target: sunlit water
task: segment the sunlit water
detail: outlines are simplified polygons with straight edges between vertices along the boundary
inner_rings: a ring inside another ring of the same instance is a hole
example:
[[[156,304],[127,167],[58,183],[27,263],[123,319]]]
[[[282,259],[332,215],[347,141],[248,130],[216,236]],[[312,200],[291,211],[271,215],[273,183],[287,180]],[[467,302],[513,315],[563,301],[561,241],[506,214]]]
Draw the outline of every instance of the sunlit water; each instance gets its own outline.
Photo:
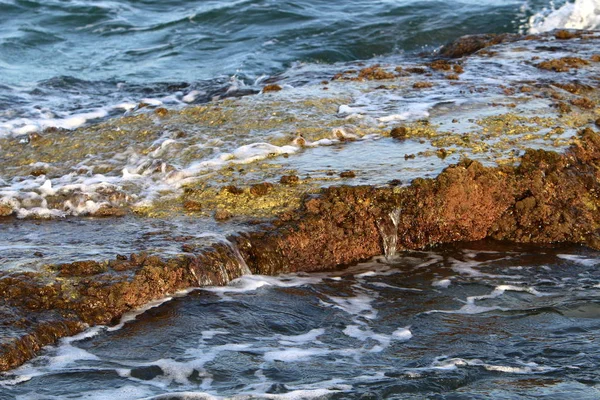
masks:
[[[519,248],[491,243],[477,243],[469,245],[444,247],[430,251],[401,253],[391,262],[378,259],[333,273],[285,275],[280,277],[244,276],[226,287],[201,289],[151,309],[117,330],[97,328],[75,339],[67,339],[26,365],[2,376],[2,399],[120,398],[133,399],[152,397],[174,399],[231,398],[407,399],[566,398],[596,399],[600,394],[598,365],[600,354],[597,339],[600,332],[600,278],[598,254],[581,248]]]

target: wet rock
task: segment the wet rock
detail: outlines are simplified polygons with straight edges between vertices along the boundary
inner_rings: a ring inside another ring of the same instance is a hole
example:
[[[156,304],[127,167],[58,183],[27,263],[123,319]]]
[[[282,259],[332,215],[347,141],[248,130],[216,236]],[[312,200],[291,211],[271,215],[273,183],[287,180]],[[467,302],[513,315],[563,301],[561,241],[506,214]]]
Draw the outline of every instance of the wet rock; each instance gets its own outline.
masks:
[[[188,200],[184,201],[183,206],[186,211],[194,212],[198,212],[202,211],[202,205],[200,202],[192,200]]]
[[[299,177],[295,175],[285,175],[280,178],[280,183],[286,185],[291,185],[299,183]]]
[[[390,136],[395,139],[405,139],[408,137],[409,133],[407,128],[403,126],[399,127],[394,127],[390,132]]]
[[[244,193],[244,190],[233,185],[228,185],[223,188],[224,191],[230,194],[236,195],[240,195]]]
[[[600,127],[600,118],[598,118],[597,120],[596,118],[595,125],[599,127]]]
[[[13,209],[9,205],[0,203],[0,217],[5,217],[10,215],[13,214]]]
[[[419,89],[430,88],[434,86],[433,83],[424,81],[418,81],[420,82],[415,82],[412,87],[415,89]]]
[[[398,179],[393,179],[388,182],[389,187],[390,186],[398,186],[402,185],[402,181]]]
[[[360,79],[375,80],[380,80],[391,79],[395,78],[395,75],[382,69],[379,65],[373,65],[375,66],[368,67],[360,70],[358,76]]]
[[[482,49],[505,42],[515,41],[522,37],[520,35],[510,34],[483,34],[479,35],[470,35],[461,37],[453,42],[442,47],[439,54],[444,57],[455,58],[463,57],[474,53]]]
[[[557,72],[569,72],[573,68],[575,69],[584,66],[589,65],[589,62],[583,59],[576,57],[561,57],[563,58],[548,60],[534,65],[541,69],[549,70]]]
[[[411,67],[406,69],[407,72],[415,74],[425,74],[426,72],[425,68],[419,67]]]
[[[37,251],[33,253],[34,256],[40,258],[44,257],[44,254],[41,252]]]
[[[355,172],[350,170],[346,171],[344,171],[340,173],[340,177],[343,178],[355,178],[356,176]]]
[[[580,32],[579,34],[574,32],[563,29],[559,30],[557,30],[554,35],[555,38],[561,40],[567,40],[579,37],[581,36]]]
[[[254,196],[263,196],[267,194],[273,189],[273,185],[272,184],[267,182],[263,182],[263,183],[256,184],[251,186],[250,190],[250,194]]]
[[[107,265],[93,261],[80,261],[67,264],[59,264],[56,268],[59,272],[59,276],[65,277],[72,276],[86,276],[99,274],[107,271]]]
[[[262,90],[263,93],[274,92],[283,90],[282,89],[282,87],[276,84],[270,84],[265,86],[264,86]]]
[[[596,105],[593,101],[588,98],[584,97],[582,97],[571,100],[571,104],[584,109],[594,109]]]
[[[434,61],[429,64],[429,67],[434,70],[448,71],[452,70],[452,64],[450,64],[447,60],[443,59],[439,59]]]
[[[93,216],[98,217],[121,217],[126,215],[128,211],[124,208],[111,205],[102,205],[97,211],[93,213]]]
[[[163,107],[159,107],[154,110],[154,113],[160,117],[165,117],[168,115],[168,111],[167,109]]]
[[[214,219],[218,221],[225,221],[230,219],[234,216],[233,215],[230,211],[224,209],[220,209],[214,212]]]
[[[30,175],[37,177],[40,176],[45,175],[47,174],[47,170],[44,168],[34,168],[30,173]]]

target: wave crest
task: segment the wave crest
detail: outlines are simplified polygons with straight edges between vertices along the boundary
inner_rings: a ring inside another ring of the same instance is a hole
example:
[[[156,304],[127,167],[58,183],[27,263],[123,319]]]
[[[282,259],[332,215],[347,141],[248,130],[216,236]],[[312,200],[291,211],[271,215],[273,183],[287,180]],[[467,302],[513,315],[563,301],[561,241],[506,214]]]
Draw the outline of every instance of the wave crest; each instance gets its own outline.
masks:
[[[569,29],[595,29],[600,27],[600,0],[575,0],[575,3],[568,2],[557,9],[553,7],[549,9],[545,9],[533,15],[529,19],[529,33],[533,34],[562,28]]]

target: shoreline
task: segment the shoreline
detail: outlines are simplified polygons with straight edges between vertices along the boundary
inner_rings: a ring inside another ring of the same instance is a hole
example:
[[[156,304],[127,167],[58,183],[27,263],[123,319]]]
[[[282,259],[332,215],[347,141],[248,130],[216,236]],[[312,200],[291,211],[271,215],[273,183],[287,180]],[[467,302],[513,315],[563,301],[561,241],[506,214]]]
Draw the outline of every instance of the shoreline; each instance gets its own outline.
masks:
[[[271,275],[287,272],[330,270],[368,259],[385,252],[384,243],[396,250],[420,249],[439,244],[488,238],[519,243],[576,243],[600,250],[600,135],[588,122],[576,128],[578,135],[564,154],[546,150],[527,150],[514,165],[484,166],[480,161],[464,159],[447,167],[435,178],[417,178],[408,186],[389,187],[373,186],[331,186],[307,195],[297,191],[294,207],[269,209],[277,218],[259,220],[256,230],[228,237],[232,244],[219,243],[207,248],[193,249],[185,255],[167,258],[138,254],[103,262],[83,261],[47,266],[42,272],[0,273],[0,293],[4,308],[3,329],[19,329],[18,333],[4,339],[0,346],[0,371],[7,371],[38,355],[43,346],[56,343],[60,338],[77,334],[94,325],[116,324],[122,315],[151,301],[190,287],[224,285],[247,272]],[[456,54],[465,55],[495,45],[496,37],[473,41],[474,37],[457,41]],[[585,97],[592,103],[588,113],[598,112],[597,98],[600,91],[597,85],[585,90]],[[567,72],[573,67],[564,62],[547,65],[555,73]],[[560,40],[583,39],[576,32]],[[387,236],[394,236],[396,241],[385,242]],[[383,73],[376,68],[370,71],[376,75]],[[394,139],[404,141],[406,133]]]

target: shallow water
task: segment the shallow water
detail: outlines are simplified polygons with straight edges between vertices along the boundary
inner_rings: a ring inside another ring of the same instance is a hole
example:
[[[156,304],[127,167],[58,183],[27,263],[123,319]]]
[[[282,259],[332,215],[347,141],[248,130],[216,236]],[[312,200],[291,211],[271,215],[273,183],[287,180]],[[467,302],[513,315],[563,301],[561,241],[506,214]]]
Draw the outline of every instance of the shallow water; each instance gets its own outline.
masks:
[[[402,253],[389,263],[380,258],[345,270],[328,273],[287,275],[278,277],[244,276],[226,287],[201,289],[151,309],[117,330],[97,328],[85,335],[65,341],[24,366],[2,376],[2,390],[6,399],[111,398],[129,399],[148,398],[190,399],[223,398],[415,399],[420,398],[458,399],[475,398],[561,398],[575,395],[586,400],[600,396],[600,377],[597,367],[600,357],[597,338],[600,333],[600,278],[598,253],[577,247],[531,248],[485,242],[442,247],[431,251]]]

